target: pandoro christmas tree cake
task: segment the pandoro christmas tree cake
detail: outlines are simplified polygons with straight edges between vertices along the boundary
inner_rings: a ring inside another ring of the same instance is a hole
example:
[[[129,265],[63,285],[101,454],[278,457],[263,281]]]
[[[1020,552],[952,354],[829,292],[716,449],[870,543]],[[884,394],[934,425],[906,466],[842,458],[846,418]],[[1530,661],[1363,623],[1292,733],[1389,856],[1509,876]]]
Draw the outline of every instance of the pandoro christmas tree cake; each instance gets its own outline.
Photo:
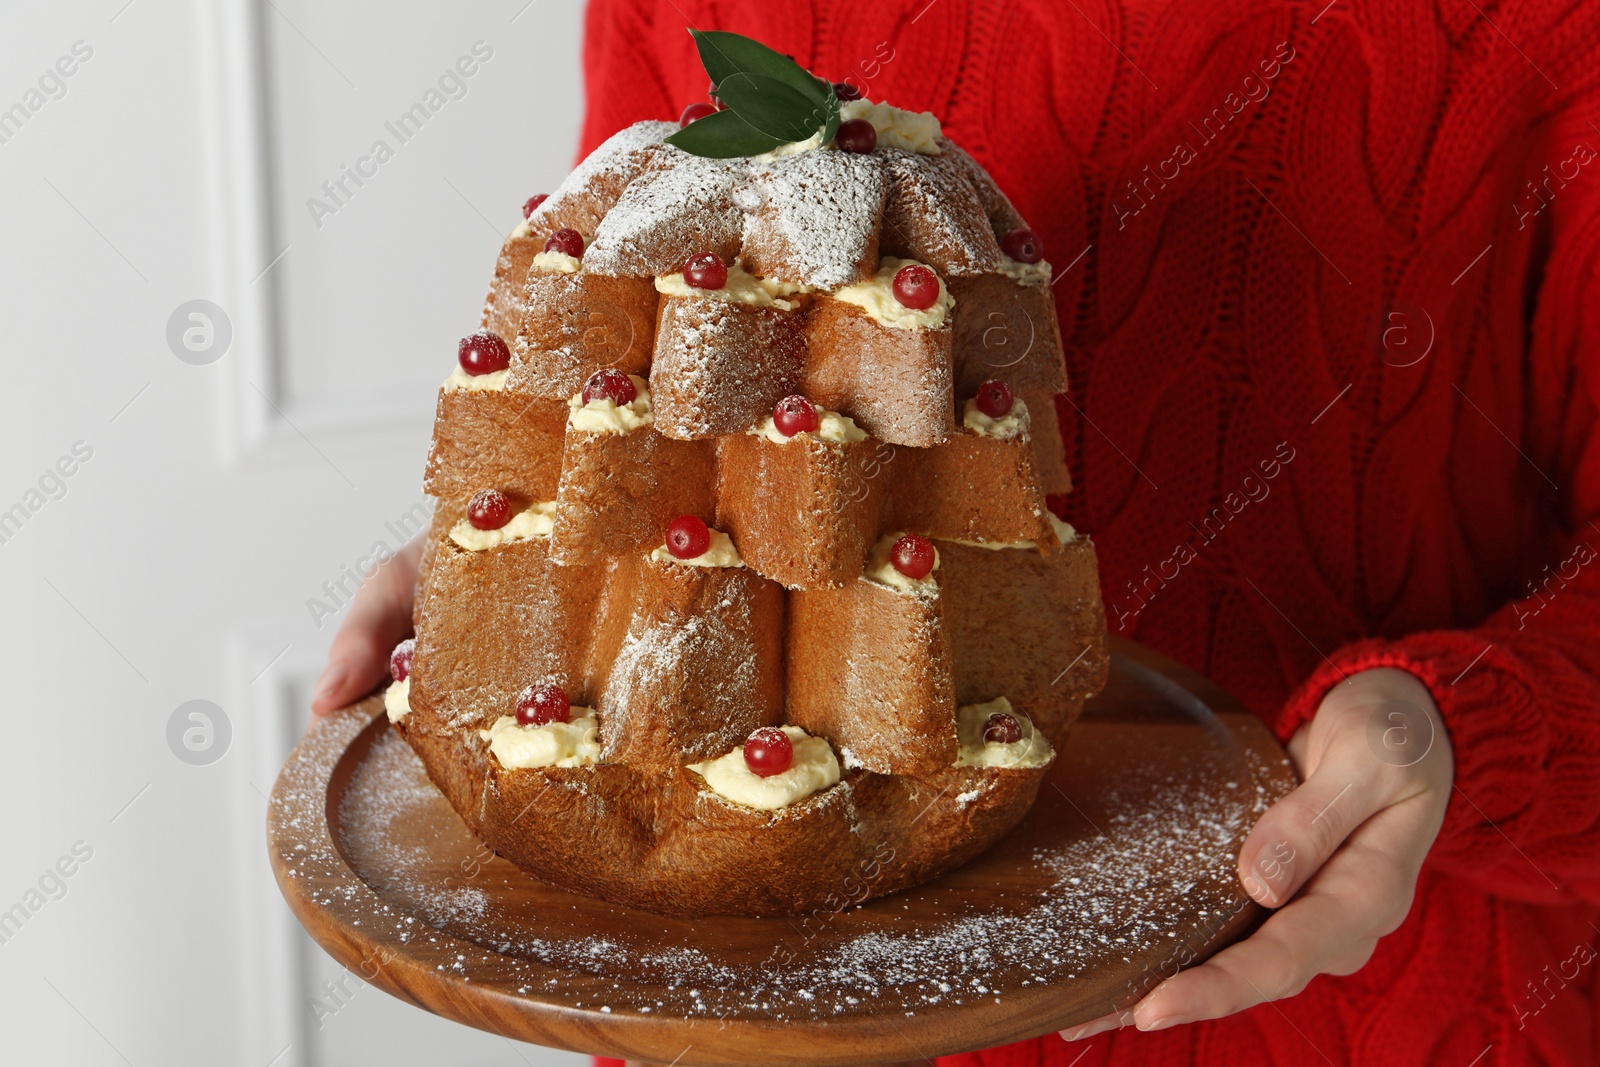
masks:
[[[936,117],[871,102],[736,34],[695,35],[720,108],[696,104],[680,122],[642,121],[607,140],[549,196],[534,197],[499,255],[481,322],[441,390],[424,488],[438,501],[416,601],[416,637],[394,650],[388,717],[472,831],[497,853],[557,887],[663,913],[782,915],[893,892],[957,867],[989,847],[1025,816],[1083,704],[1106,680],[1105,626],[1092,543],[1048,511],[1045,496],[1070,491],[1053,398],[1068,387],[1043,247],[987,173],[942,133]]]

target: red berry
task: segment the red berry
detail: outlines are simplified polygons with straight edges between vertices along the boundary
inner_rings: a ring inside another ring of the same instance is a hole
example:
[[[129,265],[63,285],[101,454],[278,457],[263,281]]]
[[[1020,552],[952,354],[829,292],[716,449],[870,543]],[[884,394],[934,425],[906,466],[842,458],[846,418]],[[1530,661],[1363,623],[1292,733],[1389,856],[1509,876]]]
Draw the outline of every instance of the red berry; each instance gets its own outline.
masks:
[[[392,679],[396,682],[404,682],[409,675],[415,650],[415,639],[409,638],[397,644],[392,653],[390,660],[390,671]]]
[[[777,727],[764,727],[751,732],[744,746],[743,753],[747,768],[755,775],[765,778],[779,774],[789,769],[793,763],[793,745],[786,733]]]
[[[877,143],[877,132],[872,123],[864,119],[851,119],[840,124],[835,136],[835,145],[843,151],[860,154],[872,153]]]
[[[547,240],[544,247],[544,252],[559,252],[575,258],[581,258],[584,252],[584,244],[582,235],[578,231],[568,228],[563,228],[553,232]]]
[[[913,310],[924,310],[933,306],[939,298],[939,280],[931,269],[918,263],[901,268],[893,278],[893,291],[896,298],[903,306]]]
[[[1035,232],[1026,228],[1019,228],[1008,233],[1002,240],[1002,249],[1007,256],[1017,262],[1031,264],[1040,262],[1044,255],[1042,242]]]
[[[686,282],[692,287],[711,290],[720,290],[727,284],[728,269],[721,257],[714,253],[707,252],[694,255],[686,261],[683,272]]]
[[[496,490],[483,490],[476,493],[469,502],[467,516],[471,525],[480,530],[493,530],[503,528],[511,519],[511,503],[504,494]]]
[[[585,403],[601,399],[608,399],[618,406],[630,403],[637,398],[638,392],[630,376],[616,369],[608,368],[594,372],[585,383],[581,395]]]
[[[1014,716],[1003,713],[993,713],[986,720],[983,732],[983,740],[987,743],[1009,744],[1022,740],[1022,728]]]
[[[779,401],[773,409],[773,417],[776,428],[784,437],[792,437],[801,433],[817,431],[820,426],[820,418],[816,409],[806,398],[800,395],[792,395]]]
[[[528,199],[523,206],[523,214],[525,219],[529,218],[533,212],[539,208],[548,198],[548,194],[538,194]]]
[[[509,367],[510,357],[508,346],[498,335],[488,331],[481,331],[458,341],[458,361],[463,370],[470,375],[477,376],[505,370]]]
[[[688,105],[682,113],[680,119],[680,128],[685,127],[698,120],[715,113],[719,109],[711,103],[698,102]]]
[[[836,97],[842,102],[860,100],[862,96],[861,91],[855,86],[847,82],[834,82],[833,87]]]
[[[711,538],[709,529],[701,519],[691,514],[677,517],[669,526],[666,533],[666,545],[670,554],[677,559],[692,559],[704,554],[710,548]]]
[[[980,412],[992,419],[1000,419],[1012,410],[1014,399],[1012,391],[1005,382],[990,379],[979,386],[975,396],[975,405]]]
[[[890,559],[893,566],[899,573],[914,580],[925,578],[932,570],[936,561],[936,550],[930,541],[918,535],[910,534],[899,538],[894,544],[890,553]]]
[[[520,726],[536,726],[556,722],[567,723],[571,721],[570,703],[566,693],[560,686],[549,683],[529,686],[519,696],[516,706],[516,719]]]

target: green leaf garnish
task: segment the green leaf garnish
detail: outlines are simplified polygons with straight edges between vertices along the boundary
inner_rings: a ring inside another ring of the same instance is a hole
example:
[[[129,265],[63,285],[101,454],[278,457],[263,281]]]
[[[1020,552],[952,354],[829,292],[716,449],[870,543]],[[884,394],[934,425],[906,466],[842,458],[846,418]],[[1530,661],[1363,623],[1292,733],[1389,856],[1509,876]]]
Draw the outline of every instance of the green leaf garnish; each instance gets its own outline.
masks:
[[[812,136],[825,125],[828,115],[827,100],[817,100],[791,87],[787,82],[765,75],[742,72],[728,75],[718,83],[715,95],[745,122],[761,132],[788,142],[802,141]]]
[[[725,105],[725,109],[697,121],[666,138],[667,142],[689,153],[711,158],[730,158],[759,155],[786,144],[807,141],[821,131],[823,144],[833,139],[840,122],[840,104],[832,84],[809,73],[790,58],[747,37],[723,31],[691,31],[704,66],[713,83],[712,95]]]
[[[667,137],[665,141],[691,154],[708,158],[735,158],[764,154],[788,142],[758,131],[732,110],[722,110],[696,121]]]
[[[689,30],[696,44],[704,68],[714,84],[720,87],[725,78],[733,74],[747,73],[764,75],[786,83],[792,88],[820,104],[831,90],[831,84],[823,82],[806,71],[790,58],[750,38],[724,31],[705,31]]]

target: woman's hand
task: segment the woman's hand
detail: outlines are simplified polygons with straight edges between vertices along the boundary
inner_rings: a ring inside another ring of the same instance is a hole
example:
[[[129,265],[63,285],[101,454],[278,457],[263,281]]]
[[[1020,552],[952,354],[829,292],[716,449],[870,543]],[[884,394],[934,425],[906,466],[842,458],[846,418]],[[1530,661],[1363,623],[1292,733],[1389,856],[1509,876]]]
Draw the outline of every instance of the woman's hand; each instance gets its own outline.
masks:
[[[330,649],[328,662],[313,691],[312,714],[321,717],[368,694],[387,673],[389,659],[394,646],[412,631],[412,613],[422,542],[419,538],[405,546],[360,587]]]
[[[1295,995],[1319,974],[1349,975],[1367,963],[1380,937],[1397,929],[1409,912],[1420,867],[1441,826],[1453,779],[1453,758],[1440,716],[1428,690],[1411,673],[1387,668],[1359,672],[1327,693],[1311,723],[1298,730],[1287,747],[1304,783],[1269,809],[1254,826],[1241,851],[1237,872],[1248,896],[1275,911],[1252,936],[1165,980],[1133,1007],[1061,1033],[1071,1041],[1132,1023],[1146,1031],[1233,1014],[1261,1003]]]

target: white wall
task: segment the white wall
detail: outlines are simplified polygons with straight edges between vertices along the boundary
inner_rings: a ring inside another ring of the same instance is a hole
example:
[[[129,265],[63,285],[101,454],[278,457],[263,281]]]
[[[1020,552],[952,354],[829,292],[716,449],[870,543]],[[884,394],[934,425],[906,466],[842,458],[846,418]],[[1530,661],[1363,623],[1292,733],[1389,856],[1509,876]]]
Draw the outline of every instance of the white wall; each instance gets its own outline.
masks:
[[[335,968],[295,927],[270,880],[263,839],[264,793],[303,720],[304,697],[333,629],[314,625],[306,601],[388,534],[383,524],[417,504],[434,388],[451,367],[456,339],[473,328],[499,243],[528,195],[552,188],[571,163],[580,111],[578,0],[378,3],[374,0],[73,0],[0,9],[0,110],[20,103],[29,114],[0,144],[0,331],[6,359],[0,397],[0,512],[21,503],[27,517],[0,542],[0,722],[0,913],[18,903],[29,913],[19,929],[0,929],[0,1062],[297,1065],[356,1063],[562,1064],[582,1061],[451,1025],[367,988],[319,1027],[308,1002]],[[181,362],[166,341],[169,316],[194,298],[221,305],[233,327],[228,352],[208,366]],[[166,740],[173,710],[194,698],[215,702],[232,728],[224,755],[205,766],[181,762]],[[493,54],[404,146],[384,128],[480,40]],[[305,202],[384,137],[395,154],[318,227]],[[80,58],[71,77],[27,95],[77,42]],[[80,441],[70,478],[44,477]]]

